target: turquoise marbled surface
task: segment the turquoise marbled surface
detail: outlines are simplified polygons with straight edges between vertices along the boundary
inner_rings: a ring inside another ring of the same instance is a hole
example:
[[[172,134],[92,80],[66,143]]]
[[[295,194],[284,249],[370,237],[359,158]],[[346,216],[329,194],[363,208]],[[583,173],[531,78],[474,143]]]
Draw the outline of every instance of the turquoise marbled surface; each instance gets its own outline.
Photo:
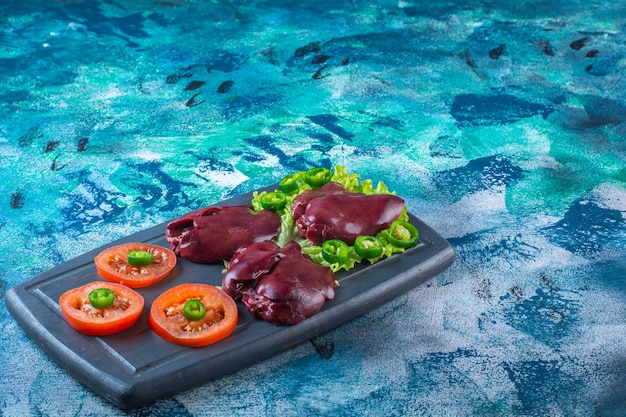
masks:
[[[446,272],[381,308],[272,359],[138,410],[122,412],[88,391],[48,359],[24,333],[1,302],[0,416],[257,416],[261,415],[460,416],[626,416],[626,3],[594,0],[565,2],[513,1],[245,1],[3,0],[0,15],[0,295],[30,277],[92,249],[194,209],[278,181],[285,173],[318,165],[343,165],[367,178],[383,181],[405,198],[411,210],[453,244],[458,258]]]

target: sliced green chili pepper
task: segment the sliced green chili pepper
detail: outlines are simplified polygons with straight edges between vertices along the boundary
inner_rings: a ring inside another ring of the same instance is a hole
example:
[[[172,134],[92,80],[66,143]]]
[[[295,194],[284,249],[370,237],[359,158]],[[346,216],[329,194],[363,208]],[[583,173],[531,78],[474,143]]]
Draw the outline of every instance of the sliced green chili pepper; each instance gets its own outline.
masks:
[[[358,255],[363,258],[371,259],[379,257],[383,252],[383,245],[381,241],[377,238],[372,236],[358,236],[355,241],[354,245],[354,249],[357,254]]]
[[[269,192],[262,195],[260,200],[262,208],[266,210],[276,211],[285,208],[286,204],[286,197],[284,193],[280,192]]]
[[[151,252],[142,250],[132,250],[128,252],[127,261],[129,265],[136,266],[146,266],[152,263],[153,256]]]
[[[286,176],[279,182],[279,187],[284,194],[290,194],[298,190],[301,186],[305,184],[305,180],[301,173],[297,172],[298,173],[293,173]]]
[[[183,308],[183,314],[188,320],[192,321],[196,321],[200,320],[205,317],[206,311],[204,304],[199,300],[195,299],[191,299],[186,302]]]
[[[397,247],[404,248],[408,248],[416,245],[419,237],[419,232],[411,223],[401,220],[397,220],[392,223],[388,231],[388,235],[387,236],[389,243]]]
[[[98,288],[91,291],[88,296],[89,302],[94,308],[102,309],[113,305],[115,298],[115,293],[111,290],[107,288]]]
[[[322,256],[324,260],[331,264],[344,264],[348,259],[349,248],[347,244],[340,240],[336,239],[332,239],[324,242],[322,246]]]
[[[330,181],[334,173],[329,169],[322,167],[309,169],[305,174],[305,182],[313,188],[319,188]]]

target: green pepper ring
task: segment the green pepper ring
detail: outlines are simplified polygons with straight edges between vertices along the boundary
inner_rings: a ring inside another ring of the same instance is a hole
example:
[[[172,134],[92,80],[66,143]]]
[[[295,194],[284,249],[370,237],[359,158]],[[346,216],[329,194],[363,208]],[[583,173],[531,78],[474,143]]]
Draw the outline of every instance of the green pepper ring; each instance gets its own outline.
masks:
[[[305,184],[305,180],[301,173],[297,172],[288,175],[281,179],[279,183],[279,187],[284,194],[290,194],[298,190],[301,186]]]
[[[115,292],[107,288],[98,288],[91,291],[88,295],[89,303],[95,308],[102,309],[113,305],[115,298]]]
[[[127,259],[127,263],[133,266],[144,266],[151,265],[153,260],[153,255],[151,252],[143,250],[132,250],[128,252]]]
[[[408,248],[416,245],[419,238],[419,232],[415,226],[408,222],[400,220],[395,220],[389,228],[387,236],[388,241],[393,245],[400,248]]]
[[[331,264],[337,264],[342,265],[347,261],[348,257],[349,249],[348,245],[344,242],[340,240],[336,239],[332,239],[324,242],[322,246],[322,256],[324,260]]]
[[[383,245],[381,241],[377,238],[373,236],[359,236],[355,239],[354,248],[356,254],[363,258],[370,259],[378,258],[382,255],[383,251]]]
[[[321,167],[309,169],[305,174],[305,182],[313,188],[319,188],[330,181],[332,179],[333,173],[330,169]]]
[[[196,321],[200,320],[205,317],[206,313],[206,309],[204,305],[200,300],[194,299],[189,299],[184,305],[183,310],[183,314],[188,320],[192,321]]]
[[[262,208],[266,210],[276,211],[285,208],[286,204],[286,197],[284,193],[280,192],[269,192],[262,195],[260,200]]]

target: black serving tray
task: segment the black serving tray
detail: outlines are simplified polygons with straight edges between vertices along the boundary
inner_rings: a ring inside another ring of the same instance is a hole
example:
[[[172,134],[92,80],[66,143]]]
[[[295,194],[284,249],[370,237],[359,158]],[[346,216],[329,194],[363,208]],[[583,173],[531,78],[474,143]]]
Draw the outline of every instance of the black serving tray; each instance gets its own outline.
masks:
[[[145,299],[144,310],[138,322],[131,328],[115,335],[100,337],[83,336],[65,322],[58,304],[59,295],[70,289],[99,279],[92,259],[107,246],[136,241],[168,246],[164,235],[166,222],[91,251],[40,274],[10,289],[6,295],[7,307],[29,337],[52,359],[79,381],[112,404],[123,409],[135,408],[204,383],[266,359],[341,325],[403,294],[448,268],[454,261],[454,251],[448,242],[415,216],[409,214],[410,220],[419,230],[420,238],[417,246],[372,265],[366,263],[346,272],[337,273],[336,277],[340,284],[332,301],[327,302],[319,313],[295,325],[278,327],[251,316],[239,302],[239,322],[234,332],[227,338],[212,345],[200,348],[182,347],[165,341],[151,331],[148,325],[149,308],[153,300],[166,289],[185,282],[195,282],[221,285],[223,265],[195,264],[180,258],[175,270],[161,281],[149,287],[137,289]],[[252,198],[252,192],[223,201],[216,205],[248,204]]]

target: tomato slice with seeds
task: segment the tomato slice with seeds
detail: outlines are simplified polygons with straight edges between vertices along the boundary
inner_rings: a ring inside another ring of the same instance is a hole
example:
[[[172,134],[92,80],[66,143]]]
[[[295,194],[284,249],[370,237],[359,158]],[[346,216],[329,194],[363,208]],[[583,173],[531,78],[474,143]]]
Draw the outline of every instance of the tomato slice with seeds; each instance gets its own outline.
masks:
[[[137,242],[132,242],[111,247],[106,249],[97,255],[94,259],[97,272],[104,279],[108,281],[123,284],[132,288],[139,288],[151,285],[162,279],[170,273],[177,263],[177,259],[175,253],[169,249],[161,246]],[[136,261],[137,253],[143,253],[147,252],[152,255],[149,263]]]
[[[151,307],[149,317],[149,325],[154,332],[167,341],[184,346],[195,347],[207,346],[225,338],[233,332],[238,322],[238,311],[235,301],[227,294],[215,286],[204,284],[184,283],[169,289],[156,298]],[[192,299],[196,305],[200,303],[205,307],[202,315],[195,314],[189,319],[184,310],[189,310],[189,303]]]
[[[142,296],[132,289],[120,284],[96,281],[68,290],[59,297],[59,304],[62,313],[69,325],[81,333],[92,336],[104,336],[120,332],[132,326],[139,318],[144,306],[144,300]],[[89,295],[95,291],[100,293],[102,289],[114,292],[114,298],[111,304],[102,308],[97,308],[91,304]]]

